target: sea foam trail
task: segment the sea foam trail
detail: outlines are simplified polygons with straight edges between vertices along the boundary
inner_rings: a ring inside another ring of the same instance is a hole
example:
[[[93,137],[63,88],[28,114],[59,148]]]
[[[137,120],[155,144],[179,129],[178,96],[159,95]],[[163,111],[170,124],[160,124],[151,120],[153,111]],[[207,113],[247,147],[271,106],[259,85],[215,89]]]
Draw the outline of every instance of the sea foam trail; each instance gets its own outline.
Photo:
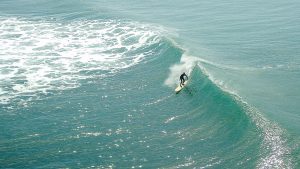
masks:
[[[135,65],[155,52],[151,45],[157,44],[160,40],[159,33],[149,26],[134,22],[115,20],[90,20],[88,21],[82,20],[65,23],[49,20],[32,20],[20,18],[5,18],[1,17],[0,22],[0,103],[4,104],[10,102],[10,100],[19,96],[31,96],[40,93],[46,93],[51,90],[63,90],[77,87],[80,85],[79,80],[95,77],[100,78],[115,73],[122,69]]]

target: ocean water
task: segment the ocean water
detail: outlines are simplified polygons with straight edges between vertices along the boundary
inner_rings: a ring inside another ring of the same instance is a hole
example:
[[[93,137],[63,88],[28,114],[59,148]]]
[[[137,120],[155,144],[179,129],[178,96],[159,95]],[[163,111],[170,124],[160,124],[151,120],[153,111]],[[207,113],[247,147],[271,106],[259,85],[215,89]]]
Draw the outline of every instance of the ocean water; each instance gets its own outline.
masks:
[[[1,0],[0,5],[0,168],[201,168],[224,168],[295,169],[300,168],[300,111],[300,47],[300,2],[295,0],[276,1],[223,1],[215,0],[209,1],[187,0],[143,1],[97,0],[93,1],[73,0],[56,1],[52,0]],[[179,75],[185,71],[189,76],[189,84],[177,95],[173,92],[179,82]]]

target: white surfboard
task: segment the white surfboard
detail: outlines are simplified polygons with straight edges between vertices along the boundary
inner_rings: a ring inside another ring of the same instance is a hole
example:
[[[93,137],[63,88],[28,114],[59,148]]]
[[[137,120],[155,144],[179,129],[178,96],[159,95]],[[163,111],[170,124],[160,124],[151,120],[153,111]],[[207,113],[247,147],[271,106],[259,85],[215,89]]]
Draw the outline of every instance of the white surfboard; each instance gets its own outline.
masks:
[[[175,89],[176,94],[178,94],[186,85],[188,81],[185,81],[181,87],[179,83],[178,87]]]

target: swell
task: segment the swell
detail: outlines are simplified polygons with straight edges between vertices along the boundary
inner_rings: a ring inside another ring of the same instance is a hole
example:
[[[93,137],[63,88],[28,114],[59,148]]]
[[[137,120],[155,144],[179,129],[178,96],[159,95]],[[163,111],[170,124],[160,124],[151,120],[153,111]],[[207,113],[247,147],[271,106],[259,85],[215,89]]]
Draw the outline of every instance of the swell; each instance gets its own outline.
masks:
[[[222,141],[224,145],[219,147],[220,150],[218,156],[228,156],[226,164],[224,159],[216,161],[216,165],[221,165],[229,168],[233,166],[239,167],[246,166],[256,168],[293,168],[293,164],[294,159],[291,155],[292,151],[288,145],[288,136],[287,132],[274,122],[264,117],[263,113],[258,110],[253,106],[249,104],[238,95],[238,93],[234,92],[217,79],[214,79],[202,65],[203,63],[213,65],[215,64],[194,56],[189,56],[183,53],[180,62],[170,67],[170,72],[165,84],[173,88],[178,84],[177,79],[181,72],[188,72],[190,77],[189,83],[181,94],[185,97],[192,97],[192,101],[193,109],[183,115],[174,116],[166,120],[166,124],[174,120],[178,120],[184,123],[184,120],[196,118],[197,123],[189,125],[194,126],[202,125],[197,130],[205,131],[209,133],[209,137],[213,137],[215,142]],[[220,71],[226,71],[221,64],[215,67],[221,67]],[[233,160],[237,155],[241,158],[238,160]]]
[[[261,138],[261,141],[259,153],[259,159],[257,162],[256,168],[297,168],[298,164],[297,159],[298,158],[295,154],[299,151],[297,147],[297,142],[290,134],[286,129],[282,128],[279,124],[274,121],[270,120],[265,116],[264,117],[264,112],[262,112],[254,106],[250,104],[245,100],[235,91],[229,86],[225,85],[223,82],[216,79],[207,71],[203,65],[207,64],[210,66],[214,67],[215,70],[224,71],[236,70],[243,71],[256,71],[261,68],[246,68],[228,67],[204,60],[201,59],[197,64],[202,73],[206,75],[210,80],[215,85],[219,88],[222,93],[230,95],[231,99],[233,99],[242,110],[243,112],[256,127],[257,132],[258,131],[257,136]]]

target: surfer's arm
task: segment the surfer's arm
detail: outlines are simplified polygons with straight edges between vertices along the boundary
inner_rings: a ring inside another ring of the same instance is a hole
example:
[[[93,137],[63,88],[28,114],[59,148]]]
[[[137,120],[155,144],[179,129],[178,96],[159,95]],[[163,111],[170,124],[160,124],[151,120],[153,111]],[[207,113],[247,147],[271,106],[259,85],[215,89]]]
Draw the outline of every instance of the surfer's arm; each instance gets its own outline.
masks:
[[[188,76],[186,75],[185,75],[187,79],[188,81]]]

